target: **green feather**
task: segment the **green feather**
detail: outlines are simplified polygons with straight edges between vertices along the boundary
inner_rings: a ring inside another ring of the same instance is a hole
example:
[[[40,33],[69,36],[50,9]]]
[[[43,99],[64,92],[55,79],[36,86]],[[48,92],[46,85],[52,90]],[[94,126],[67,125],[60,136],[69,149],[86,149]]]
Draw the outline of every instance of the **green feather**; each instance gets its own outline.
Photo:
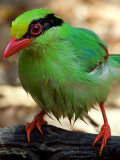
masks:
[[[120,64],[120,55],[116,55],[114,54],[109,56]],[[116,63],[115,62],[115,64],[116,64]]]
[[[64,21],[61,25],[55,26],[50,28],[42,34],[38,36],[32,41],[30,46],[22,50],[19,59],[18,69],[19,73],[19,78],[25,90],[30,93],[33,98],[40,106],[44,110],[49,113],[52,112],[54,116],[58,119],[63,115],[63,117],[67,117],[70,121],[75,113],[75,121],[80,117],[84,121],[83,116],[88,113],[89,109],[97,103],[101,103],[105,102],[107,98],[111,88],[113,82],[120,80],[120,74],[118,70],[120,66],[118,58],[114,58],[110,57],[106,60],[105,59],[107,47],[105,43],[93,32],[89,30],[82,28],[76,28],[71,26]],[[28,30],[31,21],[45,17],[53,12],[48,10],[42,9],[37,10],[29,11],[21,15],[13,22],[11,30],[11,36],[17,35],[18,40],[25,35]]]

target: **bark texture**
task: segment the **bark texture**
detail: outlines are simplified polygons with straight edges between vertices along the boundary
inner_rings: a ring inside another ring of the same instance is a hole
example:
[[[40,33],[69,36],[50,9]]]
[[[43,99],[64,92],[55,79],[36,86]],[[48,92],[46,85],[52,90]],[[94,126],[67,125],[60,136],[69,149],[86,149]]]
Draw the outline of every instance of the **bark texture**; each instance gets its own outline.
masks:
[[[99,141],[92,149],[92,144],[96,136],[97,135],[84,133],[77,132],[73,132],[61,129],[53,126],[47,125],[48,126],[43,126],[42,129],[44,134],[43,135],[36,129],[33,130],[31,134],[31,142],[29,143],[27,142],[25,130],[25,126],[13,126],[5,128],[0,128],[0,160],[11,160],[9,159],[16,160],[120,160],[120,137],[118,136],[112,136],[110,140],[108,140],[107,145],[104,149],[101,157],[99,157],[99,153],[101,141]]]

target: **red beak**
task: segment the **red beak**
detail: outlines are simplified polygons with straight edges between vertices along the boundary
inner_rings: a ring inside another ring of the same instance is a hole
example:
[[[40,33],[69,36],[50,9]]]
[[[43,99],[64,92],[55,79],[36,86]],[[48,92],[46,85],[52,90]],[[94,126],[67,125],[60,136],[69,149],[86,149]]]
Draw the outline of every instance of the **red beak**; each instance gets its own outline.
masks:
[[[23,49],[24,48],[28,47],[29,45],[30,47],[30,41],[31,41],[35,38],[25,38],[18,40],[16,40],[16,36],[14,36],[7,44],[4,50],[3,55],[3,59],[4,59],[10,56]]]

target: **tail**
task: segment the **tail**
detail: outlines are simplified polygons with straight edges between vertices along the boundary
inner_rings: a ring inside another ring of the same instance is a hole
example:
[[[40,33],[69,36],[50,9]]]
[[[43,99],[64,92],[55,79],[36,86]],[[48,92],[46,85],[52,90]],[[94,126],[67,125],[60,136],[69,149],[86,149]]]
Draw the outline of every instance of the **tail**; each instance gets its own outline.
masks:
[[[120,55],[116,54],[118,55],[113,54],[115,55],[110,54],[112,55],[109,55],[109,56],[120,64]]]

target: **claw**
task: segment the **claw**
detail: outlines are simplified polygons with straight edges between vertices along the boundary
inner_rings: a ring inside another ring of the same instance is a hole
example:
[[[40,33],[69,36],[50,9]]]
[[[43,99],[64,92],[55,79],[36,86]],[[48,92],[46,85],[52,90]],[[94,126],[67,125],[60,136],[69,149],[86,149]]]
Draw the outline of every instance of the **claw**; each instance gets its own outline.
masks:
[[[41,125],[38,121],[36,124],[37,129],[41,132],[42,135],[43,133],[41,129]]]
[[[110,127],[108,123],[106,123],[102,126],[101,131],[97,136],[95,140],[92,145],[93,147],[97,141],[99,141],[100,138],[103,137],[100,150],[100,156],[101,156],[103,149],[106,145],[107,141],[111,136],[111,134]]]
[[[30,144],[30,136],[31,130],[30,130],[28,131],[27,132],[27,139]]]
[[[41,133],[42,135],[43,133],[41,129],[42,124],[47,125],[47,120],[46,122],[43,118],[45,114],[45,113],[46,112],[42,111],[37,115],[35,116],[33,121],[30,123],[26,123],[26,127],[27,139],[29,143],[30,141],[30,136],[31,132],[34,128],[35,126]]]
[[[28,126],[29,128],[30,123],[26,123],[26,133],[27,131]]]
[[[101,146],[99,156],[100,154],[100,158],[101,157],[104,146]]]
[[[96,144],[97,140],[98,142],[99,140],[102,136],[102,130],[97,136],[92,145],[92,147]]]

